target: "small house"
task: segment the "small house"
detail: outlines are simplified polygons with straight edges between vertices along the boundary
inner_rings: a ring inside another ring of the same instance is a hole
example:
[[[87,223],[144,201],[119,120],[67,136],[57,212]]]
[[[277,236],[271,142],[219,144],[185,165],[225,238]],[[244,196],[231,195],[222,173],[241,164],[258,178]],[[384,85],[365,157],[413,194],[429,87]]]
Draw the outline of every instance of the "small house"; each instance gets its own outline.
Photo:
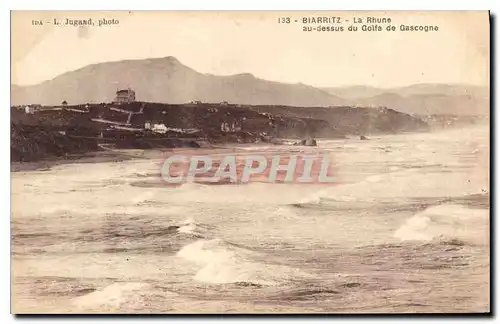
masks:
[[[242,128],[240,123],[236,121],[233,121],[232,124],[231,124],[227,122],[222,122],[221,125],[221,131],[224,132],[236,132],[241,131]]]
[[[165,134],[167,131],[168,130],[165,124],[154,124],[152,130],[157,133]]]
[[[135,102],[136,98],[135,96],[135,92],[129,88],[130,89],[118,90],[116,93],[116,95],[115,102],[120,103],[128,103]]]
[[[25,109],[25,113],[28,114],[34,114],[35,110],[35,107],[31,106],[26,106]]]

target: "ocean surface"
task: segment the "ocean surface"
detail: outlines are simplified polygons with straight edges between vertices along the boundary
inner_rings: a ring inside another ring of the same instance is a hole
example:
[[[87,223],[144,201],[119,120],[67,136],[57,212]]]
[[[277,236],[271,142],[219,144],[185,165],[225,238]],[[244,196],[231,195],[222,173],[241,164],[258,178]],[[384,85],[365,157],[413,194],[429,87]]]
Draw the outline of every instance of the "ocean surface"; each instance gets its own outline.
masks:
[[[489,128],[485,126],[416,134],[372,136],[366,141],[355,139],[319,141],[319,147],[307,149],[329,153],[336,166],[336,182],[328,185],[253,183],[238,185],[212,185],[189,183],[174,188],[158,185],[162,157],[160,151],[149,151],[141,158],[117,162],[61,164],[44,171],[12,172],[12,312],[17,313],[388,313],[415,312],[486,312],[490,310],[489,163]],[[285,146],[239,146],[237,150],[260,153],[280,150],[285,153],[298,148]]]

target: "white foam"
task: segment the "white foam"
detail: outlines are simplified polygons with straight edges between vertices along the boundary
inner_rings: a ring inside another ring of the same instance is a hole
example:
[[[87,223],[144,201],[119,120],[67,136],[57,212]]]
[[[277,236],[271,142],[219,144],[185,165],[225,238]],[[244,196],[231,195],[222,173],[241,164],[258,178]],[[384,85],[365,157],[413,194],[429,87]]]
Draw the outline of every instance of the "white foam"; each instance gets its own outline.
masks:
[[[187,219],[182,222],[182,224],[187,225],[191,224],[195,222],[193,218],[189,218]]]
[[[188,234],[194,234],[197,228],[195,221],[191,218],[189,218],[182,222],[183,226],[182,226],[178,228],[178,232]]]
[[[312,277],[312,276],[290,267],[277,265],[272,265],[261,262],[254,261],[258,255],[254,252],[245,249],[232,246],[219,239],[212,240],[200,240],[183,247],[177,254],[177,256],[198,264],[201,268],[194,277],[194,280],[209,283],[218,284],[242,282],[249,282],[264,285],[275,285],[285,280],[300,277]]]
[[[114,283],[100,290],[78,297],[73,300],[73,305],[80,308],[119,308],[124,303],[136,296],[137,292],[149,286],[148,284],[130,282],[132,283]]]
[[[176,255],[187,260],[200,264],[206,264],[212,262],[223,262],[229,260],[235,256],[235,252],[228,249],[224,247],[224,241],[217,239],[211,240],[199,240],[193,243],[187,245],[182,248]]]
[[[460,205],[441,205],[428,208],[422,212],[417,214],[410,218],[394,233],[394,237],[398,238],[403,241],[415,240],[422,241],[429,241],[435,239],[457,239],[469,242],[475,244],[489,244],[489,211],[481,209],[472,209],[464,207]]]

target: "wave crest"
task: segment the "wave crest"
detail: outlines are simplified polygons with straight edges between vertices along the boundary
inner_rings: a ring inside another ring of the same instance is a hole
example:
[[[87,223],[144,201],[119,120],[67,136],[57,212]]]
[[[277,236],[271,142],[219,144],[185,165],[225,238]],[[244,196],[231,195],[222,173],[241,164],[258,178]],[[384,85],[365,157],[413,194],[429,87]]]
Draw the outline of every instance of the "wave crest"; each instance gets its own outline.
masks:
[[[428,208],[422,212],[415,215],[409,219],[394,233],[394,237],[398,238],[403,241],[429,241],[434,240],[456,242],[467,242],[471,244],[485,245],[489,244],[489,211],[482,209],[474,209],[468,208],[458,205],[441,205]]]
[[[184,247],[177,253],[177,256],[197,264],[202,267],[196,274],[194,278],[197,281],[216,284],[234,283],[238,284],[244,282],[249,286],[269,286],[276,285],[288,280],[312,276],[299,270],[286,266],[265,263],[258,261],[259,253],[240,247],[238,247],[219,239],[211,240],[199,240]]]

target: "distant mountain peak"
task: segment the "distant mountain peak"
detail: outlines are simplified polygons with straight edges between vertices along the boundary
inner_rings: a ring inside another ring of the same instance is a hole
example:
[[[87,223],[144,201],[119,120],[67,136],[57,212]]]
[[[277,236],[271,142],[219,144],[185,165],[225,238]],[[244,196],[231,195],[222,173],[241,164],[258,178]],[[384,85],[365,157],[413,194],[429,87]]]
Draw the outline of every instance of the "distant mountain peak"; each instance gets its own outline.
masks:
[[[168,62],[178,64],[182,64],[176,57],[172,56],[167,56],[163,58],[162,59]]]
[[[156,64],[161,64],[178,65],[183,66],[183,65],[178,59],[173,56],[167,56],[165,57],[150,58],[148,59],[143,60],[139,59],[134,61],[140,62],[143,61]]]
[[[256,78],[253,74],[249,73],[240,73],[238,74],[231,75],[234,77],[243,78],[253,79],[257,79]]]
[[[78,70],[67,72],[51,80],[37,85],[22,87],[13,87],[11,95],[13,105],[36,103],[47,105],[58,105],[64,100],[71,104],[109,102],[113,100],[117,86],[125,86],[134,89],[140,101],[178,104],[189,102],[194,99],[206,102],[219,102],[226,101],[239,104],[260,105],[282,105],[306,107],[328,106],[343,104],[343,100],[310,86],[283,83],[261,79],[249,73],[221,76],[200,73],[185,65],[172,55],[154,58],[121,60],[123,61],[104,62],[87,66]]]

